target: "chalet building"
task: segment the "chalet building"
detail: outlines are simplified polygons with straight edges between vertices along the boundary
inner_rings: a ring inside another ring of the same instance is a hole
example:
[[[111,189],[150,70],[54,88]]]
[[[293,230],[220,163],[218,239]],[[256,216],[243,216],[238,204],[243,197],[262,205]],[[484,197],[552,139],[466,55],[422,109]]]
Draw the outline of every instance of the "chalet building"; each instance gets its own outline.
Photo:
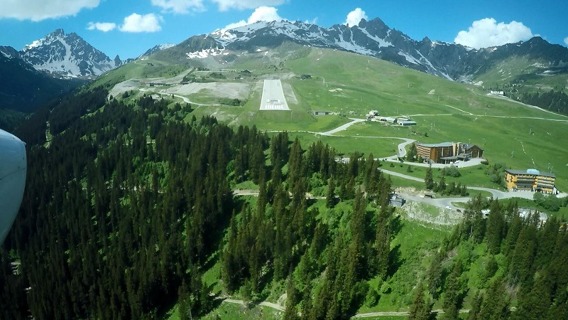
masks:
[[[507,169],[505,178],[507,189],[511,191],[523,190],[524,191],[531,191],[547,193],[556,193],[555,182],[555,174],[544,172],[534,169],[529,169],[525,171],[521,170],[515,170]]]
[[[483,156],[483,149],[476,145],[472,144],[462,144],[462,152],[466,154],[469,158],[482,158]]]
[[[416,144],[417,152],[418,156],[425,160],[430,161],[436,163],[441,162],[441,159],[453,156],[454,152],[454,144],[450,142],[443,142],[445,143],[431,144],[424,144],[420,143]]]
[[[427,161],[435,163],[452,163],[458,160],[466,161],[472,158],[483,158],[483,149],[476,145],[470,144],[450,142],[442,142],[444,143],[430,144],[417,143],[416,146],[418,156]]]

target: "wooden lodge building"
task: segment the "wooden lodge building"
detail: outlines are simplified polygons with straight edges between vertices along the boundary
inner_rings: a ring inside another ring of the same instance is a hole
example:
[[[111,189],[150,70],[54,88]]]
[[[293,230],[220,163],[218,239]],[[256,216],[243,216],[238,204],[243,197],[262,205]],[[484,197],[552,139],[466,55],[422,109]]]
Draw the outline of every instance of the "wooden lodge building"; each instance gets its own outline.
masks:
[[[448,142],[442,142],[444,143],[430,144],[417,143],[416,145],[418,157],[419,156],[426,161],[434,163],[443,163],[445,164],[452,163],[458,160],[466,161],[472,158],[483,158],[483,149],[476,145],[471,144]]]

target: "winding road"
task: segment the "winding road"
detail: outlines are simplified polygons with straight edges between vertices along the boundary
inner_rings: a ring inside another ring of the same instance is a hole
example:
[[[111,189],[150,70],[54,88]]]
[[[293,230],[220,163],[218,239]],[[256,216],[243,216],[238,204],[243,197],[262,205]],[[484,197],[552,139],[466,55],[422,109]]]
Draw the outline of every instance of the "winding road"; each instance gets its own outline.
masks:
[[[459,209],[452,204],[454,203],[464,203],[469,201],[472,197],[435,198],[428,198],[402,192],[401,195],[407,200],[424,203],[441,208],[454,210]],[[483,191],[491,194],[492,199],[501,199],[520,198],[532,200],[535,193],[527,191],[504,191],[490,188],[471,186],[466,186],[470,190]],[[406,146],[416,141],[412,139],[399,137],[369,136],[364,136],[368,138],[383,139],[397,139],[404,140],[397,146],[397,154],[387,157],[376,159],[379,160],[400,163],[399,158],[406,156]],[[308,132],[310,133],[328,136],[332,136],[339,132],[344,131],[353,125],[366,121],[366,119],[350,118],[351,121],[331,130],[323,132]],[[417,182],[424,182],[424,179],[381,168],[381,171],[390,175]],[[483,159],[475,158],[467,161],[452,165],[460,168],[480,165]],[[448,167],[444,164],[437,164],[415,163],[405,162],[405,164],[414,166],[438,168]],[[251,196],[258,196],[258,191],[254,190],[234,190],[234,195]],[[568,194],[562,193],[557,197],[566,197]]]
[[[453,205],[453,203],[464,203],[469,201],[471,197],[432,198],[423,197],[403,192],[399,193],[407,200],[424,203],[441,208],[457,210],[458,208]],[[535,193],[527,191],[503,191],[490,188],[471,186],[466,186],[470,190],[482,191],[490,193],[493,199],[501,199],[520,198],[532,200]],[[397,146],[397,154],[388,157],[376,159],[391,162],[400,162],[399,158],[406,156],[406,146],[416,141],[408,138],[396,137],[368,136],[368,138],[385,139],[397,139],[404,140]],[[353,125],[366,121],[365,119],[350,118],[351,121],[336,128],[325,132],[309,132],[312,133],[327,136],[331,136],[339,132],[344,131]],[[381,168],[381,171],[387,174],[408,180],[424,183],[424,179]],[[483,159],[476,158],[453,165],[460,168],[480,165]],[[234,190],[233,193],[238,196],[258,196],[258,190]],[[441,164],[411,163],[405,161],[405,164],[416,166],[438,168],[446,167],[449,165]],[[562,197],[568,196],[568,194],[564,193],[557,196]],[[312,197],[316,199],[322,197]]]

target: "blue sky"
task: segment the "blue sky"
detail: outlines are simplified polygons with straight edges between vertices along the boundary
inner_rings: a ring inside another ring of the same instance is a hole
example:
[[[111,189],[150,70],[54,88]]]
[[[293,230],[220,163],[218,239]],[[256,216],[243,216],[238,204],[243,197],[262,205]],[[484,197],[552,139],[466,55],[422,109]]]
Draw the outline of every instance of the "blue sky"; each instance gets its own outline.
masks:
[[[473,47],[482,47],[526,40],[537,34],[552,43],[568,46],[568,1],[560,0],[430,0],[207,0],[0,0],[0,45],[8,45],[20,50],[26,45],[59,28],[63,28],[67,33],[74,32],[112,58],[117,54],[124,58],[135,58],[156,44],[178,43],[194,35],[208,33],[235,23],[244,23],[260,20],[284,19],[312,22],[325,27],[352,21],[365,17],[369,19],[380,18],[390,27],[401,31],[417,41],[427,36],[433,40],[456,42]]]

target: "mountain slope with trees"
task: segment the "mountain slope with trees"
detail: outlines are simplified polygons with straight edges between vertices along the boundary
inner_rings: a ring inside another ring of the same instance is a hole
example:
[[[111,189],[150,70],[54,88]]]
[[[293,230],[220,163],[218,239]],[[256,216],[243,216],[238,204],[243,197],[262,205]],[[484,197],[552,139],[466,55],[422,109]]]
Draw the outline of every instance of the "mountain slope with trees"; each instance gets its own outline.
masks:
[[[565,225],[554,219],[542,223],[537,214],[521,217],[516,206],[475,198],[465,210],[463,223],[444,239],[427,242],[408,231],[413,225],[403,220],[389,204],[392,184],[372,155],[352,154],[348,161],[337,161],[335,150],[320,142],[305,147],[284,132],[269,135],[251,127],[230,128],[211,117],[192,117],[193,107],[147,96],[106,98],[109,93],[103,86],[84,90],[37,113],[20,127],[19,135],[28,141],[30,159],[27,189],[19,216],[0,254],[0,311],[4,319],[59,318],[149,319],[162,317],[175,303],[183,320],[205,315],[217,307],[224,293],[260,302],[271,295],[286,293],[285,319],[347,319],[363,308],[373,308],[405,296],[395,304],[410,311],[411,319],[429,318],[433,306],[441,306],[449,318],[463,308],[470,308],[469,319],[508,319],[532,314],[553,320],[567,316],[565,243],[568,238]],[[232,186],[247,182],[259,186],[259,198],[249,199],[232,194]],[[420,251],[402,258],[401,242],[421,242]],[[218,291],[205,281],[205,274],[216,265],[219,269]],[[37,135],[37,124],[49,123],[53,137],[47,145],[45,134]],[[320,201],[307,195],[314,193],[325,195]],[[492,211],[486,219],[481,211],[488,207]]]
[[[0,98],[0,109],[9,109],[21,112],[28,113],[33,111],[58,96],[65,94],[83,82],[78,82],[55,79],[34,69],[31,65],[16,57],[10,58],[0,53]]]

